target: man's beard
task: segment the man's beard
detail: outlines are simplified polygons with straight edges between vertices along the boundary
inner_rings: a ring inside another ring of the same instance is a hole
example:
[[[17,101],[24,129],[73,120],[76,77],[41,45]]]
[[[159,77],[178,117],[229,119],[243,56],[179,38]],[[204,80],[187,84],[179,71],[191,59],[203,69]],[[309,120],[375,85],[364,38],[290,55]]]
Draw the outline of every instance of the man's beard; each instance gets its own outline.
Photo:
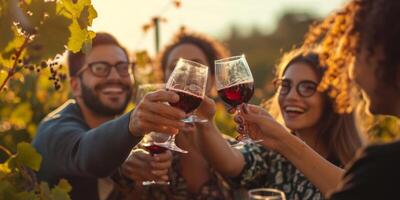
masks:
[[[103,104],[100,99],[95,93],[96,89],[93,89],[93,90],[88,87],[81,81],[82,97],[83,101],[85,104],[91,111],[103,116],[116,116],[122,114],[126,108],[130,100],[132,93],[131,87],[126,86],[127,88],[127,93],[126,98],[122,105],[120,107],[116,108],[112,108]],[[101,85],[105,85],[108,83],[105,83]]]

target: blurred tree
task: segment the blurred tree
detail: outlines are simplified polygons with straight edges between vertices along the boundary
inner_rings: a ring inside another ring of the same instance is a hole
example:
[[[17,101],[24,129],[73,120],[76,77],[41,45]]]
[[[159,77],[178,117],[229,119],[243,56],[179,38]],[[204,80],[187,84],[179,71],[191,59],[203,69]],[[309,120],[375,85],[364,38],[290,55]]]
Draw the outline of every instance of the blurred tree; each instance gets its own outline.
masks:
[[[264,99],[270,98],[275,89],[272,83],[274,76],[275,65],[278,63],[282,53],[288,51],[297,46],[301,45],[303,38],[309,27],[313,22],[319,20],[316,16],[308,13],[299,13],[290,11],[284,13],[278,22],[275,30],[268,34],[261,32],[258,27],[253,27],[251,32],[247,35],[243,34],[238,26],[232,26],[229,37],[225,39],[225,42],[231,50],[233,55],[245,53],[253,74],[255,81],[255,94],[251,101],[253,104],[258,104]],[[368,132],[368,137],[374,142],[388,141],[399,138],[400,134],[400,120],[396,118],[383,116],[370,116],[363,122],[364,130]],[[231,134],[234,129],[234,124],[232,124],[229,117],[223,119],[222,114],[217,114],[217,120],[219,127],[229,131],[226,133]]]
[[[278,22],[275,30],[269,34],[263,34],[258,27],[253,27],[251,33],[247,35],[243,35],[238,27],[232,25],[229,37],[225,41],[225,42],[231,50],[233,55],[245,53],[250,66],[252,70],[255,81],[256,92],[252,102],[257,103],[262,99],[270,96],[274,91],[273,87],[271,83],[274,76],[274,67],[282,54],[282,51],[288,51],[295,45],[299,45],[303,39],[303,35],[307,32],[309,25],[317,19],[315,16],[307,13],[302,13],[288,12],[283,14]]]

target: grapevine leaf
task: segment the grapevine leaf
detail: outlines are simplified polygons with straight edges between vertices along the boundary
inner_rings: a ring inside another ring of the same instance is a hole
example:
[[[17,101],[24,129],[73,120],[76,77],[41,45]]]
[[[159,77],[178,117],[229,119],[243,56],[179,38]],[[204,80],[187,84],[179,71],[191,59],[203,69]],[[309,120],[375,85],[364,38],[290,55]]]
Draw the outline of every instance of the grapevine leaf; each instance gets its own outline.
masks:
[[[6,175],[12,172],[11,171],[11,170],[7,164],[8,163],[4,163],[0,164],[0,178],[2,178]]]
[[[85,28],[92,25],[92,23],[93,19],[97,17],[97,13],[95,9],[91,5],[89,6],[85,6],[81,13],[79,18],[77,19],[81,29],[87,29]]]
[[[39,170],[42,159],[41,155],[37,152],[35,148],[30,144],[25,142],[22,142],[17,145],[17,149],[16,160],[20,163],[32,169],[33,170],[37,171]]]
[[[95,8],[91,5],[86,6],[88,7],[89,14],[88,19],[88,25],[91,26],[92,26],[92,23],[95,18],[97,18],[98,14],[97,16],[97,10],[96,12]]]
[[[66,13],[72,17],[70,18],[74,18],[75,19],[79,17],[85,6],[89,6],[91,5],[91,1],[89,0],[80,0],[75,3],[71,0],[61,0],[59,4],[60,5],[58,9],[57,9],[58,11],[65,10],[64,14],[65,13]]]
[[[70,200],[70,198],[68,194],[72,189],[71,185],[64,179],[61,179],[57,186],[54,187],[51,191],[50,195],[52,199],[61,200]]]
[[[63,190],[67,192],[70,192],[72,189],[71,185],[70,185],[66,179],[61,179],[58,184],[57,187],[58,187]]]
[[[82,47],[84,47],[83,52],[90,50],[91,46],[91,40],[95,35],[95,33],[91,31],[89,31],[85,29],[81,29],[78,22],[75,20],[74,20],[69,28],[70,32],[71,32],[71,36],[68,43],[68,49],[73,52],[75,53],[80,51]]]
[[[59,15],[55,15],[47,18],[41,26],[39,27],[38,32],[32,43],[29,45],[29,49],[32,53],[30,55],[33,60],[30,61],[37,64],[42,60],[46,60],[51,59],[58,54],[62,54],[65,50],[64,44],[66,44],[71,32],[67,31],[72,21],[64,16]],[[33,59],[41,56],[41,60]]]

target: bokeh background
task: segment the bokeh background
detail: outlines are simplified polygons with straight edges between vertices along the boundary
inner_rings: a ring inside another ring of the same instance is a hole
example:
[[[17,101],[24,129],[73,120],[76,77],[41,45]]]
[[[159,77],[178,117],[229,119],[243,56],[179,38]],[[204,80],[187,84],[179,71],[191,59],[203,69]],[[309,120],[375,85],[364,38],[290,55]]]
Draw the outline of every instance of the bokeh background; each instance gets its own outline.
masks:
[[[273,69],[282,54],[300,43],[310,24],[322,18],[341,6],[346,1],[342,0],[281,0],[277,1],[267,0],[148,0],[115,0],[111,1],[101,0],[93,0],[92,2],[98,14],[93,24],[93,31],[105,31],[114,34],[132,54],[143,60],[147,55],[150,61],[156,54],[156,41],[154,25],[151,20],[155,17],[160,18],[159,31],[160,49],[167,43],[174,33],[184,26],[190,30],[206,33],[222,41],[230,50],[233,55],[245,53],[255,79],[256,91],[251,103],[258,104],[269,97],[274,91],[271,81],[273,76]],[[64,81],[60,90],[56,91],[53,87],[53,83],[48,79],[49,75],[38,76],[34,73],[26,71],[15,75],[9,85],[8,90],[0,93],[0,144],[14,152],[18,142],[25,141],[30,142],[35,135],[37,125],[47,114],[67,100],[70,96],[68,89],[68,80]],[[400,133],[400,121],[394,118],[382,116],[371,118],[366,126],[369,138],[374,142],[394,140]],[[226,113],[224,105],[218,104],[216,120],[223,133],[234,135],[234,124],[230,116]],[[137,84],[155,81],[151,78],[155,72],[151,65],[145,62],[135,70]],[[0,160],[4,161],[8,157],[0,150]],[[66,66],[59,70],[66,72]],[[130,108],[134,107],[133,102]]]

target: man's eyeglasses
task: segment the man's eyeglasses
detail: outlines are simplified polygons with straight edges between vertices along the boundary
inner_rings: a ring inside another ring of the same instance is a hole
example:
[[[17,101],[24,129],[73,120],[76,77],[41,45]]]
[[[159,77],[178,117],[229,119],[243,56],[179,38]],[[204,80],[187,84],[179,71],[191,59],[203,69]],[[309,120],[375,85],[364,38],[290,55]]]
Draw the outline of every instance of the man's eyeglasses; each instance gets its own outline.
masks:
[[[112,67],[115,67],[118,73],[121,77],[126,77],[132,74],[132,66],[134,66],[134,63],[126,62],[118,62],[114,65],[104,61],[99,61],[97,62],[89,63],[78,71],[76,75],[80,75],[85,69],[89,68],[93,75],[100,77],[106,77],[110,74]]]
[[[308,80],[302,80],[304,81],[300,81],[296,86],[296,90],[299,96],[304,97],[310,97],[315,94],[316,90],[317,92],[318,83]],[[278,79],[274,81],[275,87],[278,89],[279,95],[283,96],[288,95],[292,87],[292,81],[287,79]]]

